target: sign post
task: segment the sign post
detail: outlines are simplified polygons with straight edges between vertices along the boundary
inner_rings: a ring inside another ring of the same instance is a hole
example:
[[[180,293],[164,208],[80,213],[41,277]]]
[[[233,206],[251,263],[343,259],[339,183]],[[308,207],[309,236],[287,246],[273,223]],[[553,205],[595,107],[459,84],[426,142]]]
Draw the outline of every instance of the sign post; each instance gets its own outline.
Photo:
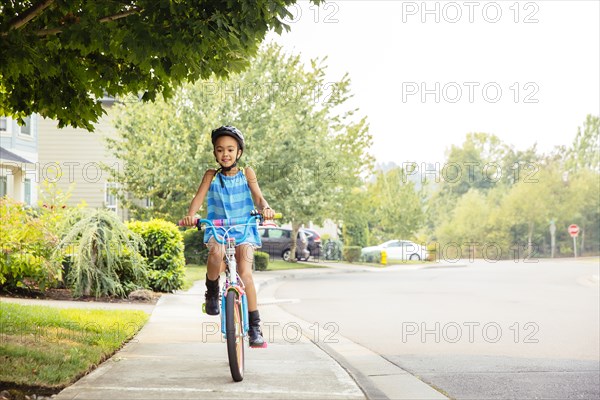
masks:
[[[551,258],[554,258],[555,254],[555,241],[556,225],[554,220],[551,220],[550,222],[550,226],[549,228],[551,236]]]
[[[571,224],[568,229],[569,234],[570,234],[573,239],[574,256],[576,259],[577,255],[577,238],[579,231],[579,226],[575,224]]]

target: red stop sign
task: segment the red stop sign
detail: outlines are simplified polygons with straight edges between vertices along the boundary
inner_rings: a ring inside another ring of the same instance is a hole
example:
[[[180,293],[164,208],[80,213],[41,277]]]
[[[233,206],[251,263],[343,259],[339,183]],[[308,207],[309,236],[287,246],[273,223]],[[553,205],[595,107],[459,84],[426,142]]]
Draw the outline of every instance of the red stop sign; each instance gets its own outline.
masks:
[[[579,228],[578,225],[574,224],[572,224],[568,227],[568,231],[572,238],[573,237],[577,237],[579,232]]]

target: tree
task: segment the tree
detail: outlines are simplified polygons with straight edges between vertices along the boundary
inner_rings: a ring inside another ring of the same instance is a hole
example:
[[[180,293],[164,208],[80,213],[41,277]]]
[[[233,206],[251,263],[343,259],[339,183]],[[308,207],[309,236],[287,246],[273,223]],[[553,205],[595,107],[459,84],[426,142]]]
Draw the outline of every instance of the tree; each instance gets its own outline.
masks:
[[[486,196],[477,189],[472,189],[459,198],[450,218],[438,227],[438,231],[437,236],[442,244],[457,244],[460,248],[472,249],[476,252],[472,256],[477,257],[477,250],[481,248],[485,243],[487,234],[489,230],[489,219],[491,210],[488,206]]]
[[[408,180],[402,168],[395,168],[387,172],[378,171],[375,182],[367,186],[369,205],[367,206],[371,212],[370,229],[373,239],[378,242],[394,238],[403,239],[413,237],[423,224],[424,217],[422,196],[415,189],[414,183]]]
[[[359,174],[372,163],[367,151],[371,140],[365,118],[356,118],[356,110],[343,111],[350,94],[348,75],[333,83],[325,81],[326,67],[316,59],[308,68],[302,64],[298,56],[287,56],[278,45],[269,45],[259,52],[249,69],[242,73],[233,75],[226,81],[213,78],[182,87],[169,102],[159,101],[153,104],[129,104],[117,120],[117,128],[121,138],[110,143],[116,157],[126,162],[122,171],[112,171],[125,190],[139,199],[149,198],[153,206],[146,210],[124,195],[123,202],[142,218],[146,212],[174,221],[184,216],[205,169],[216,167],[209,136],[211,129],[222,124],[231,124],[241,128],[247,143],[241,165],[251,165],[257,173],[261,189],[273,208],[283,213],[285,219],[292,223],[295,235],[300,224],[329,217],[340,217],[349,190],[360,183]]]
[[[583,125],[583,130],[579,127],[575,138],[571,147],[566,151],[565,164],[567,171],[574,172],[583,169],[590,169],[600,173],[600,117],[596,116],[588,115]]]
[[[269,29],[273,29],[279,33],[290,28],[281,20],[291,15],[285,8],[297,0],[258,0],[214,1],[185,0],[177,1],[132,0],[128,1],[100,0],[93,1],[31,0],[3,2],[0,9],[0,114],[16,117],[22,122],[24,117],[35,112],[45,117],[58,119],[60,128],[67,125],[93,130],[93,125],[103,113],[100,100],[103,96],[119,96],[142,93],[142,101],[155,100],[160,93],[169,98],[174,88],[184,82],[208,78],[212,74],[223,77],[246,68]],[[321,0],[310,0],[317,5]]]

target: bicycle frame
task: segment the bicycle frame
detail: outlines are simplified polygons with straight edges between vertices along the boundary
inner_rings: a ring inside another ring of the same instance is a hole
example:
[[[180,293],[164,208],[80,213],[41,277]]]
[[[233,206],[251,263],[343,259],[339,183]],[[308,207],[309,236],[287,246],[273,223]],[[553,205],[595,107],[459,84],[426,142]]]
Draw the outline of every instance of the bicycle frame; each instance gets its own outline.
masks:
[[[201,219],[196,222],[196,226],[200,229],[203,223],[207,228],[212,230],[215,241],[220,244],[226,244],[224,259],[226,264],[226,277],[225,282],[221,291],[221,332],[225,337],[227,328],[226,319],[225,300],[228,292],[232,290],[236,291],[242,303],[243,338],[247,337],[249,328],[247,296],[246,297],[245,288],[243,283],[237,272],[237,262],[235,258],[235,238],[229,238],[229,232],[233,227],[245,226],[244,234],[241,240],[245,240],[249,232],[249,227],[253,225],[257,225],[261,218],[260,214],[254,212],[249,218],[245,219],[241,218],[237,218],[225,220],[213,220]],[[217,232],[217,228],[226,229],[220,240],[219,235]]]

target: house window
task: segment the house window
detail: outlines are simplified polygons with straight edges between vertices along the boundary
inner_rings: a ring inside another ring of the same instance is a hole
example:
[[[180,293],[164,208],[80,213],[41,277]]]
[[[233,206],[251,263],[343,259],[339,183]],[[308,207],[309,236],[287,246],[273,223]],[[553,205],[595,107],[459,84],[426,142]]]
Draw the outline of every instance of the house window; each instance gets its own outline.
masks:
[[[7,195],[7,188],[8,184],[7,177],[5,176],[0,176],[0,197],[3,197]]]
[[[152,208],[154,206],[153,201],[149,198],[145,198],[144,202],[145,208]]]
[[[8,121],[7,117],[0,117],[0,133],[7,132],[8,132]]]
[[[115,192],[114,191],[118,188],[118,184],[113,182],[109,182],[105,183],[105,207],[114,211],[117,211],[117,197]]]
[[[30,178],[26,178],[24,181],[24,200],[25,204],[30,205],[31,205],[31,180]]]
[[[20,126],[20,133],[23,135],[31,136],[32,135],[31,130],[31,116],[28,116],[24,118],[24,125],[22,126]]]

